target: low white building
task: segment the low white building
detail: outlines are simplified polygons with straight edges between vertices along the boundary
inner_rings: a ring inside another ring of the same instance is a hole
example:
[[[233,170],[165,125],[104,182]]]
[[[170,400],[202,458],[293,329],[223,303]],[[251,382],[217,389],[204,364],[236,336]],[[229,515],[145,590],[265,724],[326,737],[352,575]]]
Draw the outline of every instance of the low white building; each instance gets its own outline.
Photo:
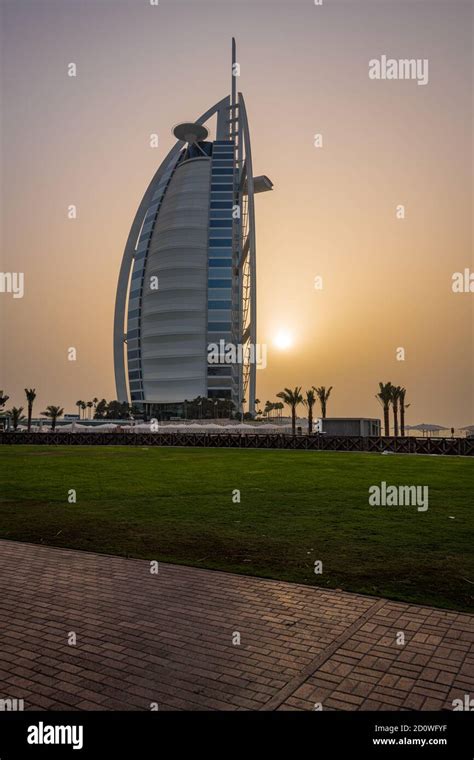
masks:
[[[381,420],[373,418],[320,418],[317,424],[317,430],[322,433],[333,436],[360,436],[364,437],[381,435]]]

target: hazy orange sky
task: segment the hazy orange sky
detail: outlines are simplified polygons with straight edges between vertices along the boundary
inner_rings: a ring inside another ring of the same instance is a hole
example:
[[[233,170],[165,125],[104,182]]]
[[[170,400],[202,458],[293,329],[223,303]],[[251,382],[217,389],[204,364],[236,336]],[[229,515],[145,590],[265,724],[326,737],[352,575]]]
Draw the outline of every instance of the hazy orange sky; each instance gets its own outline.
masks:
[[[334,385],[328,413],[335,416],[381,416],[375,396],[379,379],[407,386],[408,423],[474,424],[473,293],[452,293],[452,273],[474,268],[472,241],[473,116],[472,111],[473,3],[451,0],[349,2],[326,0],[318,7],[311,1],[161,0],[156,8],[144,0],[3,0],[1,4],[2,96],[1,192],[2,198],[1,271],[25,272],[25,295],[21,300],[1,292],[1,387],[11,396],[7,406],[24,404],[23,387],[37,387],[36,414],[48,404],[59,404],[74,413],[76,399],[115,398],[112,347],[113,311],[119,267],[130,225],[147,183],[173,143],[171,127],[181,120],[193,120],[230,90],[230,37],[236,36],[241,75],[237,85],[245,96],[250,123],[255,174],[268,174],[275,191],[257,197],[258,341],[268,344],[268,368],[257,373],[257,395],[264,403],[285,386]],[[368,61],[381,57],[429,59],[429,82],[425,87],[412,80],[370,80]],[[293,333],[294,345],[282,352],[271,344],[279,328]],[[149,133],[159,133],[159,148],[149,148]],[[67,219],[68,205],[77,205],[78,219]],[[69,62],[77,64],[77,78],[66,76]],[[77,348],[77,362],[68,362],[67,349]],[[406,219],[395,218],[398,204],[405,205]],[[323,148],[314,148],[314,134],[323,134]],[[405,347],[405,361],[396,361],[396,348]],[[323,277],[323,291],[314,290],[315,276]]]

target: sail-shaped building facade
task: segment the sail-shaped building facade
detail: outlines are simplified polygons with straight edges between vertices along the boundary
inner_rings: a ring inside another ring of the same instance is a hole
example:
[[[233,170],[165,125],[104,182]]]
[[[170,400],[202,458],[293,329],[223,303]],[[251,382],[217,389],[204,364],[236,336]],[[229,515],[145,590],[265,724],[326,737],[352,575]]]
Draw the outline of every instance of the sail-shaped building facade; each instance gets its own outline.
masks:
[[[233,72],[231,94],[218,102],[193,122],[179,124],[173,131],[178,140],[158,169],[144,195],[131,227],[121,265],[116,298],[114,329],[114,359],[117,396],[120,401],[129,401],[135,405],[176,407],[198,397],[231,400],[239,410],[245,397],[251,414],[255,408],[256,283],[255,194],[273,188],[268,177],[253,175],[249,128],[244,99],[236,90],[235,41],[232,45]],[[218,360],[209,361],[210,346],[235,346],[239,351],[219,354]],[[215,140],[208,139],[207,122],[215,117]]]

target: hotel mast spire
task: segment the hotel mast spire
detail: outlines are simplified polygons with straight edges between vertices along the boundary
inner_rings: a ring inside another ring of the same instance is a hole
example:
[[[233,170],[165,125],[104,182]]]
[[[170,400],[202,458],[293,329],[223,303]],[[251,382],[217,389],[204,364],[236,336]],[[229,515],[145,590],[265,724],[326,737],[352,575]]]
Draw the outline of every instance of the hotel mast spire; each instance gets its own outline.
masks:
[[[231,81],[231,107],[230,111],[231,115],[230,128],[230,134],[234,131],[235,120],[236,116],[236,78],[235,74],[236,54],[236,44],[234,36],[232,39],[232,58]]]

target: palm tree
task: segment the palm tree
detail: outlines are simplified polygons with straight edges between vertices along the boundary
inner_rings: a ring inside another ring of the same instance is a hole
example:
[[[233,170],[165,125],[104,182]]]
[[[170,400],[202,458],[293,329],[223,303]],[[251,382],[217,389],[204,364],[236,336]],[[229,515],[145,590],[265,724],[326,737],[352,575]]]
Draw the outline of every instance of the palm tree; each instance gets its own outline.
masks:
[[[107,409],[108,404],[107,403],[106,399],[102,399],[97,403],[94,416],[95,419],[102,419],[106,417]]]
[[[81,402],[81,408],[83,413],[83,417],[85,420],[85,411],[87,407],[87,406],[86,402],[82,401]]]
[[[411,404],[405,404],[406,388],[402,387],[399,387],[399,398],[400,420],[400,434],[402,437],[405,436],[405,411]]]
[[[306,390],[306,399],[303,400],[303,404],[308,408],[308,434],[311,436],[313,427],[313,408],[316,402],[316,395],[314,389]]]
[[[321,414],[323,419],[327,418],[326,417],[327,406],[327,402],[331,393],[333,386],[331,386],[326,390],[325,386],[321,386],[316,389],[313,385],[313,389],[316,393],[318,397],[321,407]]]
[[[45,411],[40,414],[51,419],[51,430],[54,432],[56,425],[56,421],[58,417],[62,416],[64,409],[58,406],[49,405]]]
[[[292,434],[295,435],[296,431],[296,407],[303,401],[303,397],[301,393],[301,387],[295,387],[295,389],[293,390],[286,388],[282,391],[276,395],[283,400],[283,402],[289,406],[291,410],[292,426]]]
[[[4,391],[2,390],[0,390],[0,410],[3,408],[9,398],[9,396],[8,395],[4,395]]]
[[[390,434],[390,418],[389,414],[390,410],[390,404],[392,400],[392,384],[389,382],[385,383],[379,382],[379,393],[375,396],[383,406],[384,420],[384,435],[388,437]]]
[[[79,418],[80,416],[81,418],[81,414],[82,404],[85,403],[81,400],[76,401],[76,404],[75,404],[78,409]]]
[[[92,418],[91,417],[91,410],[93,406],[93,402],[92,401],[88,401],[86,404],[86,405],[89,410],[88,419]]]
[[[25,419],[24,415],[22,414],[23,410],[23,407],[18,408],[13,406],[12,409],[7,411],[6,414],[10,416],[12,420],[13,429],[16,431],[18,427],[19,422]]]
[[[401,389],[400,386],[392,386],[391,391],[391,401],[393,409],[394,425],[394,436],[398,438],[399,432],[398,415],[399,407],[399,403],[400,393]]]
[[[32,413],[33,405],[36,395],[35,389],[25,389],[25,394],[27,399],[28,405],[28,419],[27,426],[28,432],[30,432],[31,426]]]

